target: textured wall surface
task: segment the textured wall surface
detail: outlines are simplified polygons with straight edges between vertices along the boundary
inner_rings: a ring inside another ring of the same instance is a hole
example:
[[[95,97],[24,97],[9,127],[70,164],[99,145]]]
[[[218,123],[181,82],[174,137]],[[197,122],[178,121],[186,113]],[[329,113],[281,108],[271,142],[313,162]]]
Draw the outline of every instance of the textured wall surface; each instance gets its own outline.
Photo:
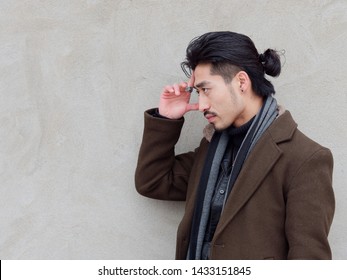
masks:
[[[346,96],[347,50],[347,0],[297,0],[289,1],[249,0],[177,1],[159,0],[44,0],[38,1],[0,0],[0,259],[170,259],[174,258],[176,229],[183,212],[183,203],[156,201],[139,196],[135,191],[133,178],[143,127],[143,110],[157,105],[162,86],[184,79],[179,64],[184,58],[185,48],[192,38],[208,31],[229,30],[244,33],[251,37],[260,51],[270,47],[286,51],[283,71],[280,77],[274,80],[278,101],[291,111],[301,130],[317,141],[331,149],[335,160],[334,185],[337,207],[330,238],[334,259],[347,259],[347,209],[346,170],[347,100]],[[201,136],[205,122],[200,113],[189,113],[177,151],[193,150]]]

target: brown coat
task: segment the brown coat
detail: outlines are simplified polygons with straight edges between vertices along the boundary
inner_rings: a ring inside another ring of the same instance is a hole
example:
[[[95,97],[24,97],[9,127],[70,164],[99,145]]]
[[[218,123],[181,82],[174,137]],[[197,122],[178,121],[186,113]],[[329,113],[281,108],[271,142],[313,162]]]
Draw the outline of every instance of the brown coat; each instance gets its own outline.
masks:
[[[286,111],[266,130],[245,162],[224,209],[211,244],[210,259],[331,259],[331,252],[327,238],[333,218],[335,205],[332,183],[333,158],[331,152],[308,138],[299,131],[290,113]],[[202,140],[196,151],[174,156],[174,147],[180,135],[184,120],[169,120],[156,118],[145,112],[145,127],[135,177],[137,191],[147,197],[168,200],[186,200],[186,210],[178,229],[177,238],[176,259],[185,259],[186,257],[196,193],[209,143],[206,139]]]

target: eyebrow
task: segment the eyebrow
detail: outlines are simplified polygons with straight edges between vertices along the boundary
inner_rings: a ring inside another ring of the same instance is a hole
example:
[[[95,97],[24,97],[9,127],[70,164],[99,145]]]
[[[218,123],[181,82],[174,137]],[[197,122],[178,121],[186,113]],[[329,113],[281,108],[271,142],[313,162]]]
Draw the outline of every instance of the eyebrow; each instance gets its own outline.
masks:
[[[204,87],[211,84],[211,82],[207,81],[203,81],[193,87],[195,88],[195,89]]]

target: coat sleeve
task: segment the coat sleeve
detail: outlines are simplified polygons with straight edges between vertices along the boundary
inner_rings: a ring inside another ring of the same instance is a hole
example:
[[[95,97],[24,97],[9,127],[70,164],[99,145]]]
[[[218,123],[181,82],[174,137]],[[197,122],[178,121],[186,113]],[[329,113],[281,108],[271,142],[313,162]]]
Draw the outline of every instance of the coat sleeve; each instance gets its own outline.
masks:
[[[142,142],[139,153],[137,165],[135,173],[135,182],[136,190],[141,194],[147,197],[165,200],[185,200],[186,196],[188,181],[192,164],[194,160],[194,152],[191,152],[175,156],[175,145],[179,138],[182,127],[184,122],[183,118],[179,120],[171,120],[154,117],[150,114],[151,110],[145,112],[145,122]]]
[[[308,158],[299,168],[290,185],[287,196],[286,211],[286,219],[285,230],[289,248],[288,255],[288,259],[331,259],[332,255],[328,240],[328,235],[334,214],[335,206],[335,201],[332,186],[332,181],[333,159],[331,152],[325,148],[321,148]]]

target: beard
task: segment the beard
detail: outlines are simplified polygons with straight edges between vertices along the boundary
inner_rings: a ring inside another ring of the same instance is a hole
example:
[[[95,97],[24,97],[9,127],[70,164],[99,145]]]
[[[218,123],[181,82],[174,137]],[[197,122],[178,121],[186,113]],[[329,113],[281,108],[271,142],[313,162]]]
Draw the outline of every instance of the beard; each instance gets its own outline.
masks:
[[[220,119],[217,114],[211,111],[205,111],[204,113],[204,117],[208,119],[209,118],[214,117],[212,118],[216,118],[216,120]],[[223,126],[219,126],[212,122],[209,123],[213,126],[213,127],[215,131],[220,132],[226,129],[228,127]]]

